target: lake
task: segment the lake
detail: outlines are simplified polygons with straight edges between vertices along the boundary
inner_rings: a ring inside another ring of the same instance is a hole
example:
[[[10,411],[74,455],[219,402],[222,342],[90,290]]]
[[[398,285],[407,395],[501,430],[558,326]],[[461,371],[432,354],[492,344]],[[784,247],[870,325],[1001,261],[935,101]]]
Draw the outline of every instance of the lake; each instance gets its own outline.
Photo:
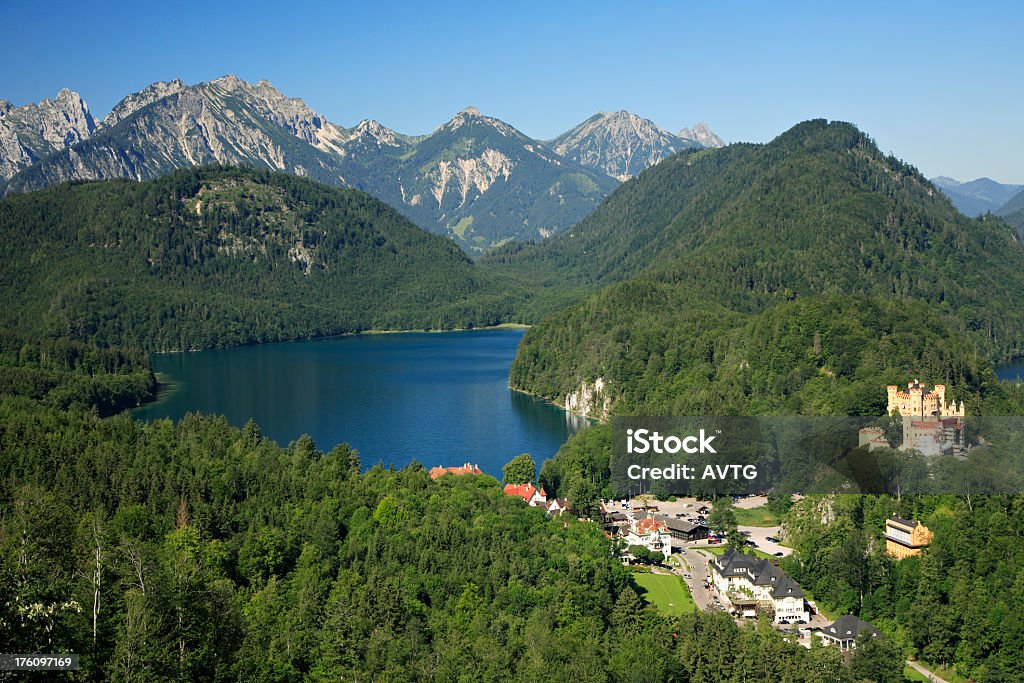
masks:
[[[1011,381],[1024,381],[1024,361],[1017,361],[1011,363],[996,365],[995,371],[999,379]]]
[[[306,432],[324,452],[345,441],[358,450],[364,468],[380,463],[402,467],[415,459],[425,466],[475,464],[488,474],[501,478],[501,467],[518,453],[529,452],[538,464],[553,455],[579,423],[557,407],[508,387],[508,371],[524,329],[498,329],[461,332],[374,334],[153,356],[152,365],[160,380],[173,386],[158,402],[141,407],[132,413],[137,419],[178,418],[190,411],[225,415],[232,424],[239,427],[253,417],[264,435],[286,445]]]

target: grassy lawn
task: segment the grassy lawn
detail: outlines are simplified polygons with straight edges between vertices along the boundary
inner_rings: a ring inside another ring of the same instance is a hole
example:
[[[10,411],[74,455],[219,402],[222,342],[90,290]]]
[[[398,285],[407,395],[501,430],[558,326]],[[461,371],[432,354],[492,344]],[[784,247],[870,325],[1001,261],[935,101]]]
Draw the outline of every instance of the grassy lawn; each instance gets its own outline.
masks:
[[[688,590],[681,579],[674,575],[664,575],[645,573],[633,573],[632,578],[642,592],[642,597],[663,613],[675,616],[696,611],[696,607]]]
[[[907,681],[919,682],[923,681],[927,682],[927,678],[908,665],[906,665],[904,671],[904,676]]]
[[[780,525],[780,519],[765,506],[749,509],[733,508],[738,526],[771,527]]]
[[[909,665],[905,666],[907,667],[903,667],[903,678],[909,681],[928,681],[924,674],[919,674],[917,669],[910,669]]]

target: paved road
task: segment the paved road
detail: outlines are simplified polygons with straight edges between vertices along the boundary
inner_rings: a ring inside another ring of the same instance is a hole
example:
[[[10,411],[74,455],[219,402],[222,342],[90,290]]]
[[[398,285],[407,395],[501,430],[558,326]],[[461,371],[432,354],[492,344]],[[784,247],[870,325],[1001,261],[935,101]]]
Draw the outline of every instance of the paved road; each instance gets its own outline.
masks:
[[[676,570],[684,579],[698,609],[703,611],[713,604],[711,592],[703,586],[708,579],[705,562],[712,556],[708,553],[689,547],[684,554],[675,554],[684,564],[684,570]],[[690,575],[687,579],[686,573]]]

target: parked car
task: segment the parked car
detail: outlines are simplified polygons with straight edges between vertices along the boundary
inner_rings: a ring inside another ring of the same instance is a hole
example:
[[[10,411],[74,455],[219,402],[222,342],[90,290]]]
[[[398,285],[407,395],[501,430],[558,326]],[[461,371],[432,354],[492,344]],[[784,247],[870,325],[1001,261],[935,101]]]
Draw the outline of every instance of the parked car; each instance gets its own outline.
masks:
[[[780,619],[776,622],[781,625],[787,625],[790,623],[788,619]]]
[[[784,555],[784,553],[780,552],[776,552],[775,551],[774,556],[779,557],[783,557]]]

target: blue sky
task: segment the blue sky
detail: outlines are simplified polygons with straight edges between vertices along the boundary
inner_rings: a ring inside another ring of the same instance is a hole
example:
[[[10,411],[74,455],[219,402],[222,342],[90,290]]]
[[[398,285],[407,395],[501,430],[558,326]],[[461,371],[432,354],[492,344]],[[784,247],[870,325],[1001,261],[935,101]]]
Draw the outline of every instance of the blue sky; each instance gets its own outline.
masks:
[[[266,77],[288,96],[300,97],[331,120],[347,127],[367,117],[407,134],[426,133],[469,104],[540,139],[552,137],[598,111],[627,109],[673,131],[703,120],[728,141],[766,141],[803,119],[819,117],[852,121],[875,138],[881,148],[917,165],[928,177],[943,174],[966,180],[986,175],[1002,182],[1024,183],[1024,54],[1019,48],[1024,26],[1024,3],[885,2],[881,3],[650,2],[634,7],[629,3],[583,2],[307,3],[294,2],[93,4],[0,0],[0,97],[19,105],[54,95],[63,86],[80,92],[96,114],[104,115],[121,97],[154,81],[181,78],[190,84],[232,72],[252,82]]]

